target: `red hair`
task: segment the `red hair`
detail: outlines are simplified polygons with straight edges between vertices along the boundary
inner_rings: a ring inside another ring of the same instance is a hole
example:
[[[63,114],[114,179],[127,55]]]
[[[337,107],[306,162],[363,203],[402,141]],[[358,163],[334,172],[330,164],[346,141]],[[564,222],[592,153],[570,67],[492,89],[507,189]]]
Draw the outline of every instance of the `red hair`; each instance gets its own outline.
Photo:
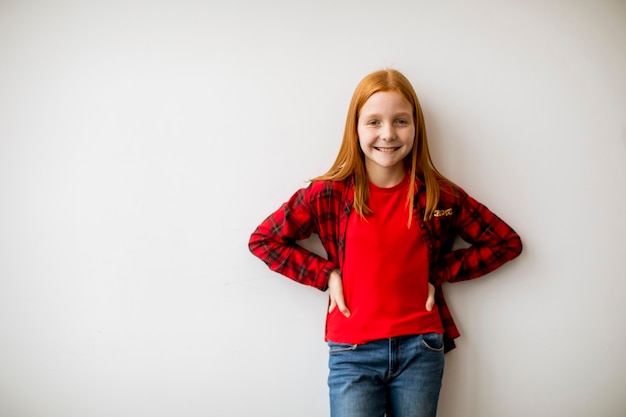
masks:
[[[405,169],[410,171],[410,184],[407,199],[409,210],[408,226],[410,227],[414,205],[415,178],[420,178],[426,185],[426,206],[424,216],[424,221],[431,218],[439,200],[440,192],[440,181],[450,182],[435,168],[429,152],[425,124],[422,110],[416,94],[411,84],[405,76],[397,70],[387,69],[371,73],[361,80],[354,92],[349,106],[343,138],[337,158],[331,168],[324,174],[312,180],[343,180],[354,174],[355,185],[354,208],[361,217],[372,212],[367,205],[369,194],[368,180],[365,165],[363,152],[360,148],[357,130],[357,124],[361,109],[367,100],[374,94],[381,91],[399,91],[412,106],[416,135],[412,150],[404,159]]]

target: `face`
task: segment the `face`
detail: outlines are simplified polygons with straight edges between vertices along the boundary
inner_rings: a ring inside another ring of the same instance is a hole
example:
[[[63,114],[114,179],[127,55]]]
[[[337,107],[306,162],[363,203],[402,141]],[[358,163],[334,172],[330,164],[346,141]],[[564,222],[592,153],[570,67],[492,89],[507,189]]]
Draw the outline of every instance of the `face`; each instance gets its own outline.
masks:
[[[365,165],[369,179],[375,184],[381,186],[392,186],[401,181],[405,172],[403,160],[411,151],[415,137],[415,125],[412,106],[399,91],[380,91],[371,96],[362,107],[357,123],[357,130],[360,146],[365,156]]]

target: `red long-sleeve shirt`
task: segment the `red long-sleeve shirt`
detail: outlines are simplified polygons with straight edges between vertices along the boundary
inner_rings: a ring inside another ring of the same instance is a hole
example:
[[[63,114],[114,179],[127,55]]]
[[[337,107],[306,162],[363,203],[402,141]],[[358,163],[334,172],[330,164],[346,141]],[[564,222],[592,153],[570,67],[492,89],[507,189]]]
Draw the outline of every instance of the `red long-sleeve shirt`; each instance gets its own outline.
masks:
[[[349,216],[353,206],[354,190],[353,177],[340,181],[315,181],[305,188],[299,190],[285,203],[260,224],[250,237],[249,247],[253,254],[260,258],[273,270],[303,284],[326,290],[330,273],[335,269],[342,269],[345,252],[346,232]],[[450,185],[442,184],[439,203],[433,217],[419,224],[427,242],[429,269],[429,280],[436,286],[436,301],[444,329],[445,349],[449,351],[455,347],[454,340],[460,335],[445,300],[441,286],[442,282],[454,282],[476,278],[492,271],[520,254],[522,249],[521,239],[515,231],[497,216],[459,187],[453,189]],[[296,241],[308,238],[313,233],[318,234],[328,257],[322,257],[298,245]],[[423,219],[426,198],[425,185],[418,179],[415,197],[414,219]],[[451,250],[456,235],[469,243],[470,247]]]

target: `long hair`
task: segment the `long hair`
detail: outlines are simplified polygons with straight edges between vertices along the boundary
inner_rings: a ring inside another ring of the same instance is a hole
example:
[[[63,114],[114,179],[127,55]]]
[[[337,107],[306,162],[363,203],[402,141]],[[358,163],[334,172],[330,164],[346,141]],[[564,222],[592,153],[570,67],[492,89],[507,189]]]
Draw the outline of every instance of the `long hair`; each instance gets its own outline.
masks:
[[[450,182],[434,167],[428,148],[427,136],[423,113],[415,91],[408,79],[399,71],[392,69],[386,69],[371,73],[361,80],[354,92],[348,110],[343,138],[337,158],[329,170],[324,174],[311,180],[343,180],[354,174],[355,189],[354,196],[354,208],[361,218],[371,213],[368,203],[369,193],[368,181],[365,165],[365,157],[360,147],[357,130],[357,125],[361,109],[367,100],[374,94],[381,91],[397,91],[403,95],[412,106],[416,135],[411,152],[404,159],[405,169],[410,171],[410,181],[407,198],[407,205],[409,209],[408,227],[410,227],[414,205],[415,180],[419,177],[426,185],[426,205],[424,215],[424,220],[430,219],[438,203],[440,195],[440,181]]]

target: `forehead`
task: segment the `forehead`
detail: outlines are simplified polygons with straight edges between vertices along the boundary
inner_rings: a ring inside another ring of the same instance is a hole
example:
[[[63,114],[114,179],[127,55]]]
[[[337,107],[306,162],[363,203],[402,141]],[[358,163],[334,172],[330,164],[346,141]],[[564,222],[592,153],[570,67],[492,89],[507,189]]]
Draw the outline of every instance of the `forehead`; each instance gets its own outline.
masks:
[[[371,96],[368,99],[361,108],[361,114],[370,113],[386,113],[388,112],[399,113],[403,112],[408,113],[412,113],[412,107],[409,101],[405,98],[403,94],[395,90],[391,90],[387,91],[380,91],[375,93]]]

